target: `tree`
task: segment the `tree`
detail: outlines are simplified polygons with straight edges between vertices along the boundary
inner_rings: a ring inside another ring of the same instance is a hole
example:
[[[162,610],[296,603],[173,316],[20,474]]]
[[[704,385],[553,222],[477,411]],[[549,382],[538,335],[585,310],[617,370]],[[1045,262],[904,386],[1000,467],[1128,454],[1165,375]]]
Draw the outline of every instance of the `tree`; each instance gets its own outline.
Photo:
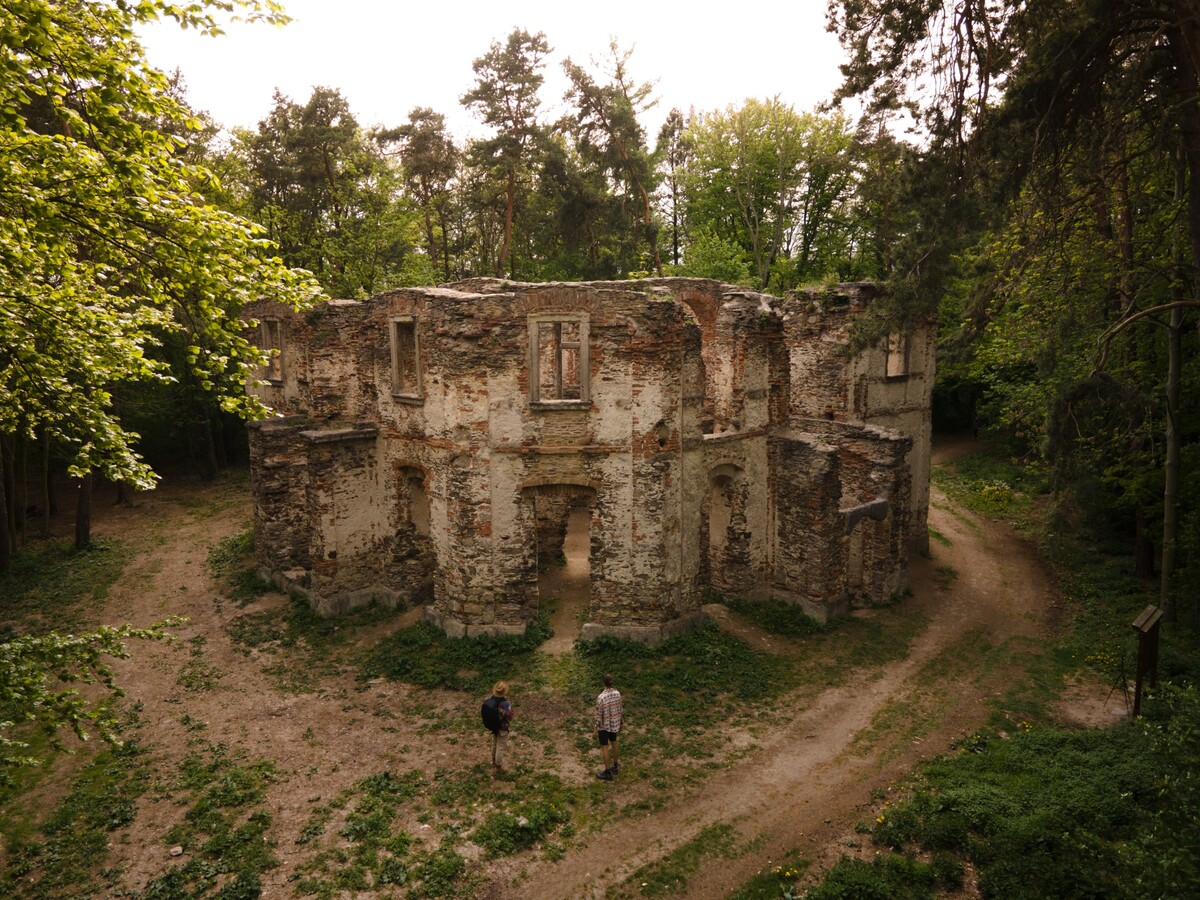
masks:
[[[1163,511],[1161,600],[1170,613],[1183,435],[1180,382],[1195,346],[1183,339],[1200,299],[1200,19],[1189,0],[1085,0],[1079,3],[958,0],[914,4],[900,0],[849,0],[830,5],[830,22],[850,54],[842,96],[865,95],[879,112],[905,105],[915,112],[927,138],[929,167],[940,169],[939,209],[922,221],[929,239],[921,251],[913,247],[905,271],[920,289],[907,291],[911,311],[944,288],[954,255],[980,237],[980,225],[996,236],[1025,221],[1073,222],[1090,199],[1103,236],[1111,226],[1113,254],[1096,363],[1109,362],[1105,349],[1135,325],[1155,325],[1164,344],[1127,371],[1144,393],[1161,397]],[[975,331],[989,327],[1008,308],[1004,293],[987,288],[1006,281],[981,277],[968,324]],[[1139,163],[1156,158],[1158,175],[1148,177],[1151,225],[1146,242],[1136,240],[1143,212],[1127,201]],[[1068,243],[1040,245],[1069,272]],[[1133,355],[1149,352],[1141,340],[1125,343]],[[1178,159],[1178,176],[1164,179],[1172,158]],[[1103,176],[1087,178],[1087,165]]]
[[[707,227],[713,234],[743,247],[751,259],[758,288],[766,289],[775,277],[777,289],[791,289],[799,279],[823,276],[846,251],[848,229],[844,217],[856,177],[852,137],[844,117],[799,114],[776,98],[768,101],[748,100],[740,107],[705,114],[693,120],[686,134],[691,157],[684,181],[689,227]]]
[[[495,41],[488,52],[474,61],[473,68],[476,75],[476,86],[461,97],[461,103],[476,112],[485,124],[496,130],[493,137],[472,143],[469,151],[476,165],[488,171],[503,186],[498,192],[503,199],[503,227],[502,240],[494,264],[495,275],[502,275],[507,265],[515,278],[515,273],[510,259],[514,222],[520,204],[526,199],[532,178],[532,162],[544,133],[538,121],[539,91],[544,79],[541,70],[550,48],[542,32],[533,35],[522,29],[514,29],[503,46]]]
[[[446,130],[444,116],[425,106],[410,111],[407,125],[399,127],[396,131],[403,163],[405,184],[417,203],[423,217],[427,251],[432,267],[436,270],[441,266],[446,282],[451,280],[451,264],[448,243],[449,223],[448,219],[452,184],[457,172],[459,152]]]
[[[33,722],[58,750],[62,747],[56,736],[61,728],[69,728],[81,741],[89,740],[88,726],[93,726],[105,741],[116,744],[115,722],[108,704],[109,700],[123,693],[115,682],[109,659],[124,659],[130,656],[125,644],[127,639],[160,640],[170,639],[164,629],[182,620],[170,619],[147,629],[105,626],[77,635],[62,635],[55,632],[43,636],[25,635],[0,643],[0,708],[8,719],[0,722],[0,784],[8,783],[10,771],[15,767],[39,764],[37,759],[21,755],[29,746],[27,742],[7,736],[15,725]],[[105,696],[84,699],[72,684],[100,685]]]
[[[671,232],[671,265],[677,265],[680,261],[681,238],[684,229],[683,214],[683,177],[690,160],[690,146],[685,134],[686,123],[681,112],[674,107],[669,113],[659,132],[655,155],[664,169],[661,184],[666,189],[662,200],[668,210]]]
[[[198,124],[170,95],[168,79],[147,65],[132,30],[163,15],[210,34],[217,31],[215,13],[240,9],[251,18],[281,21],[276,4],[254,0],[172,5],[151,0],[140,4],[0,0],[0,343],[0,434],[48,435],[69,454],[71,474],[81,477],[94,469],[113,480],[149,487],[156,477],[135,451],[136,436],[125,430],[113,408],[113,387],[125,382],[175,377],[151,352],[171,333],[186,337],[188,371],[229,410],[253,417],[266,411],[242,389],[264,363],[265,357],[246,337],[238,313],[243,304],[266,293],[297,307],[310,301],[317,291],[309,279],[273,258],[258,226],[208,205],[196,189],[208,176],[180,156],[180,142],[158,126],[165,121],[185,130]]]
[[[413,244],[414,218],[401,197],[401,174],[384,150],[400,136],[396,129],[367,134],[359,126],[346,99],[336,90],[318,86],[303,106],[276,92],[272,109],[253,135],[244,135],[242,151],[248,162],[250,214],[263,221],[286,263],[311,270],[330,293],[342,297],[367,296],[402,282],[405,262]]]
[[[628,61],[633,51],[620,52],[615,40],[610,43],[610,69],[607,82],[601,85],[585,70],[568,59],[562,64],[570,83],[566,99],[574,104],[573,130],[581,158],[598,173],[610,187],[610,195],[619,208],[632,207],[641,225],[639,238],[647,243],[653,270],[660,278],[663,273],[657,238],[658,226],[654,219],[651,197],[657,186],[655,159],[646,145],[646,135],[637,118],[638,114],[653,107],[651,96],[653,87],[650,83],[634,84],[628,72]]]

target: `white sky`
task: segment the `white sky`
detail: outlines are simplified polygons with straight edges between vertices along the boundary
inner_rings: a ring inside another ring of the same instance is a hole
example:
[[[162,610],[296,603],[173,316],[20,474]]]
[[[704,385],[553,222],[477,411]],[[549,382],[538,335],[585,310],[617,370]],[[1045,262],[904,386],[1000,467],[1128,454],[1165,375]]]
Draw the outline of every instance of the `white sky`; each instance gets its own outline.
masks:
[[[293,21],[282,29],[264,25],[231,25],[224,36],[209,39],[166,22],[142,33],[150,64],[168,72],[178,67],[184,75],[190,103],[227,127],[253,127],[268,114],[274,89],[303,104],[317,85],[340,89],[361,125],[400,125],[415,106],[428,106],[445,115],[451,131],[459,138],[483,135],[483,129],[457,101],[474,85],[473,61],[517,27],[544,32],[553,52],[547,60],[542,96],[544,120],[558,116],[565,84],[560,62],[568,57],[594,71],[591,60],[606,57],[610,36],[623,48],[635,47],[629,66],[635,80],[656,82],[657,108],[642,118],[651,142],[670,108],[704,111],[776,95],[802,112],[829,98],[839,79],[838,65],[844,58],[835,38],[824,30],[826,0],[753,0],[718,4],[713,0],[600,0],[594,3],[541,0],[421,2],[374,0],[284,0]]]

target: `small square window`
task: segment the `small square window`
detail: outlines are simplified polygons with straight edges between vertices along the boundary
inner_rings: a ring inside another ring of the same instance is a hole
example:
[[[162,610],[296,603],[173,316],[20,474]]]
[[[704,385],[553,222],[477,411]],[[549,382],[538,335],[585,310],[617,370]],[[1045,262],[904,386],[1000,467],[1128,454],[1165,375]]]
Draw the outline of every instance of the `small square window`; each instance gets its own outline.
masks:
[[[390,320],[391,369],[392,393],[396,396],[410,398],[420,398],[422,394],[422,387],[418,333],[415,317],[403,317]]]
[[[541,314],[530,317],[530,400],[536,403],[555,403],[564,402],[583,403],[589,401],[589,369],[588,320],[583,314]]]
[[[889,378],[897,378],[909,375],[909,343],[907,335],[895,331],[887,338],[886,355],[886,364],[885,375]]]
[[[262,348],[270,355],[266,366],[265,377],[272,382],[278,382],[283,380],[282,351],[283,351],[282,324],[278,319],[268,319],[261,322],[261,334]]]

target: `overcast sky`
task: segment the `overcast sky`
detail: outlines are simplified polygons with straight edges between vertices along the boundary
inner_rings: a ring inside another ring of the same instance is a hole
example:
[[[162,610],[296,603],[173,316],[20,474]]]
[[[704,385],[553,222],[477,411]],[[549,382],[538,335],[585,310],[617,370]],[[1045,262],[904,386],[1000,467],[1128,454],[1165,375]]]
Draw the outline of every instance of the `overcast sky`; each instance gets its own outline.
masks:
[[[560,62],[568,57],[590,69],[592,59],[606,56],[611,37],[623,48],[635,47],[629,68],[637,81],[655,81],[659,107],[643,119],[652,138],[671,107],[704,111],[774,95],[804,111],[827,99],[839,81],[838,65],[843,57],[835,38],[824,30],[826,0],[744,0],[740,3],[676,2],[669,0],[605,0],[595,3],[541,0],[421,2],[374,0],[284,0],[293,21],[282,29],[264,25],[231,25],[223,37],[206,38],[167,23],[142,33],[149,61],[159,69],[183,71],[191,104],[227,127],[255,127],[268,111],[276,87],[293,100],[304,103],[315,85],[339,88],[362,126],[402,124],[413,107],[426,105],[445,115],[452,131],[460,138],[484,133],[457,99],[474,85],[472,61],[517,27],[544,32],[553,51],[547,61],[542,97],[547,119],[559,113],[564,85]]]

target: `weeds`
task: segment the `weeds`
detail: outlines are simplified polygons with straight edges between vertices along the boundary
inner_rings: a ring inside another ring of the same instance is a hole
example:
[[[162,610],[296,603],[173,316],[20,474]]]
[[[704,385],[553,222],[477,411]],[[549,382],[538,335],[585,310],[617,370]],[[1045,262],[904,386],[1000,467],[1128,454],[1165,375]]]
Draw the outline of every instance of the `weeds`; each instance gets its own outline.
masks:
[[[28,545],[13,555],[9,572],[0,576],[0,594],[6,598],[4,608],[6,624],[0,627],[0,641],[11,638],[16,630],[39,634],[52,627],[60,631],[73,631],[91,624],[91,612],[107,593],[132,557],[132,550],[123,542],[98,540],[77,551],[70,542],[60,540],[49,540]]]
[[[834,626],[827,623],[823,624],[805,614],[799,606],[777,600],[746,600],[738,598],[731,598],[724,601],[726,606],[748,622],[769,633],[791,637],[804,637],[832,630]]]
[[[1001,741],[976,735],[955,754],[934,761],[924,769],[914,795],[877,818],[873,839],[895,850],[914,845],[933,851],[947,851],[970,858],[979,869],[980,887],[985,896],[1024,897],[1114,896],[1130,878],[1121,844],[1132,838],[1134,826],[1155,806],[1155,772],[1138,731],[1129,725],[1103,731],[1066,732],[1052,729],[1020,731]]]
[[[459,772],[440,770],[429,781],[417,770],[399,775],[383,772],[361,779],[328,803],[315,808],[295,843],[320,845],[323,849],[301,867],[300,894],[330,898],[345,890],[379,890],[390,885],[411,885],[415,896],[461,896],[469,892],[476,877],[466,870],[464,859],[452,846],[465,833],[490,859],[525,851],[553,834],[569,843],[574,833],[570,823],[581,789],[566,786],[558,777],[547,773],[517,775],[515,783],[495,782],[481,765]],[[439,845],[426,850],[402,825],[413,816],[427,824],[436,824],[444,835]]]
[[[398,631],[382,640],[361,658],[361,678],[381,677],[427,687],[443,687],[480,694],[489,690],[497,673],[507,673],[510,680],[532,681],[536,670],[534,656],[536,650],[551,634],[545,615],[537,621],[529,624],[524,635],[467,638],[450,638],[430,623],[420,623]]]
[[[90,896],[101,865],[107,859],[112,833],[133,822],[136,800],[149,788],[152,776],[144,751],[136,741],[127,740],[122,744],[102,751],[80,772],[67,795],[41,826],[36,828],[10,808],[4,810],[7,861],[0,882],[0,892],[9,897]],[[136,708],[122,727],[136,724]]]
[[[211,575],[226,586],[229,592],[229,597],[238,607],[243,607],[274,588],[273,584],[260,576],[253,566],[254,533],[252,528],[248,527],[224,539],[211,549],[207,561],[207,566]]]
[[[303,596],[293,595],[288,606],[237,616],[226,625],[227,631],[235,644],[275,656],[275,660],[265,669],[283,690],[299,693],[314,690],[320,678],[338,675],[344,672],[352,655],[356,637],[362,630],[393,618],[400,611],[373,605],[356,609],[338,617],[322,617],[316,614]]]
[[[728,900],[780,900],[780,898],[792,898],[796,896],[796,882],[811,865],[810,861],[800,856],[797,851],[793,850],[787,854],[781,864],[770,869],[763,870],[748,880],[729,896]]]
[[[885,898],[889,900],[931,900],[935,895],[934,889],[938,882],[938,876],[933,867],[906,856],[891,854],[867,862],[853,857],[843,857],[826,875],[821,884],[804,894],[805,900],[841,900],[845,898]]]
[[[167,832],[166,842],[180,846],[188,860],[147,883],[140,896],[147,898],[202,897],[223,882],[215,897],[257,897],[261,891],[261,875],[277,865],[272,842],[267,835],[271,825],[270,813],[258,807],[264,802],[266,787],[276,778],[274,763],[264,759],[247,764],[229,752],[227,745],[194,739],[199,748],[183,759],[172,793],[184,793],[183,803],[190,806],[181,821]]]
[[[681,894],[686,891],[688,880],[698,869],[704,859],[711,856],[732,857],[739,854],[731,847],[736,833],[730,824],[718,823],[703,828],[697,835],[656,862],[640,867],[624,882],[609,889],[605,895],[612,900],[634,896],[654,897]]]
[[[932,481],[964,507],[978,514],[1005,521],[1022,530],[1029,530],[1036,522],[1036,512],[1034,498],[1046,492],[1047,486],[1045,480],[1001,457],[984,454],[978,454],[959,458],[952,465],[935,467],[931,473]]]

